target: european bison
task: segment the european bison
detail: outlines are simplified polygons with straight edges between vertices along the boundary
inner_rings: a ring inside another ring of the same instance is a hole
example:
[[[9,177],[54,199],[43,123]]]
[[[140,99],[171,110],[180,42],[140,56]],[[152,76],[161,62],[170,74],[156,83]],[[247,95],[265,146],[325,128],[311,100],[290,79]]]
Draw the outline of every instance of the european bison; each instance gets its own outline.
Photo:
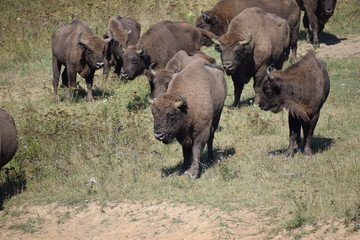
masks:
[[[199,50],[202,45],[206,44],[206,39],[202,34],[200,30],[188,23],[184,22],[174,22],[166,20],[153,25],[141,36],[137,44],[128,46],[124,52],[123,57],[123,63],[124,63],[122,76],[126,79],[132,80],[136,77],[144,72],[144,70],[149,68],[152,63],[156,64],[156,68],[164,68],[166,64],[178,51],[183,50],[190,54],[195,51]]]
[[[161,94],[153,100],[149,99],[154,120],[154,137],[166,144],[170,143],[176,138],[178,142],[182,145],[184,162],[183,169],[184,173],[193,178],[199,177],[200,169],[200,157],[206,143],[208,150],[208,158],[213,160],[213,143],[214,133],[218,126],[220,118],[227,92],[226,81],[222,72],[218,70],[215,74],[207,69],[201,61],[195,61],[186,66],[183,70],[172,79],[166,93]]]
[[[328,96],[330,88],[330,82],[328,74],[326,70],[326,63],[321,60],[316,58],[313,51],[309,51],[300,61],[282,71],[273,71],[267,70],[268,75],[264,80],[262,84],[262,90],[260,94],[260,105],[261,109],[266,111],[270,110],[277,114],[283,107],[289,110],[288,118],[290,133],[290,141],[286,156],[294,156],[294,150],[295,140],[299,148],[301,143],[300,131],[302,127],[304,136],[303,153],[308,156],[312,154],[311,147],[311,142],[315,127],[319,118],[320,110]]]
[[[287,59],[289,51],[289,27],[285,20],[279,17],[274,14],[268,13],[258,7],[246,9],[233,19],[230,24],[227,33],[220,37],[214,36],[212,40],[218,44],[214,47],[221,53],[222,64],[226,74],[231,76],[234,84],[234,100],[233,107],[239,106],[240,98],[244,85],[249,82],[250,78],[253,77],[254,81],[255,98],[254,105],[258,104],[259,100],[258,93],[259,95],[261,82],[265,75],[267,66],[274,64],[278,69],[282,68],[283,62]]]
[[[107,32],[111,31],[113,35],[112,41],[109,42],[106,48],[105,54],[103,74],[107,79],[111,66],[115,65],[115,73],[120,76],[122,65],[123,67],[122,56],[123,50],[129,45],[135,45],[138,41],[140,37],[141,26],[135,19],[131,18],[125,18],[118,15],[114,15],[116,16],[111,17],[109,21]],[[104,37],[112,37],[105,34]]]
[[[65,68],[62,73],[62,81],[67,89],[66,93],[69,100],[69,83],[71,88],[76,88],[76,74],[78,73],[86,80],[87,90],[87,100],[93,100],[92,89],[94,75],[95,71],[103,66],[105,46],[112,40],[112,37],[105,39],[94,34],[93,32],[87,23],[79,19],[76,19],[69,24],[64,25],[58,28],[52,35],[52,59],[53,81],[54,95],[57,99],[57,93],[61,66],[64,64]],[[112,35],[110,31],[109,33],[110,37]]]
[[[183,70],[186,66],[192,62],[197,61],[201,61],[205,64],[212,66],[216,61],[215,59],[207,55],[197,51],[194,55],[189,56],[185,51],[181,50],[173,57],[169,60],[164,69],[160,69],[156,71],[150,66],[149,71],[150,69],[151,78],[149,79],[150,87],[150,97],[156,98],[160,93],[165,93],[171,80],[175,74]]]
[[[297,55],[297,43],[300,24],[300,9],[294,0],[228,0],[219,0],[211,10],[202,12],[202,15],[197,18],[196,26],[212,32],[216,35],[220,36],[226,33],[229,25],[233,18],[247,8],[256,7],[262,8],[264,11],[278,15],[286,20],[290,28],[290,44],[292,51],[292,59],[296,59]]]
[[[325,24],[333,14],[337,0],[296,0],[301,9],[306,12],[303,17],[303,24],[305,29],[306,35],[306,39],[309,44],[312,40],[314,47],[320,47],[318,36],[319,32],[320,34],[324,28]],[[312,30],[312,35],[310,31],[309,22]]]
[[[14,120],[11,115],[10,115],[5,111],[1,109],[0,110],[0,168],[1,168],[5,165],[12,159],[16,152],[17,148],[17,135]]]

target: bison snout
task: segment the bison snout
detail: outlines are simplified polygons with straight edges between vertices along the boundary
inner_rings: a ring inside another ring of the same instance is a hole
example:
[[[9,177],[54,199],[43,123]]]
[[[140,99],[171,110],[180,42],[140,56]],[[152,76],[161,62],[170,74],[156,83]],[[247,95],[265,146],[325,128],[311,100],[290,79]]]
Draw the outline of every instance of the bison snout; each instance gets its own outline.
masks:
[[[331,16],[333,15],[333,10],[331,9],[326,9],[325,11],[326,15]]]
[[[233,64],[231,63],[223,63],[223,67],[225,71],[227,74],[231,74],[233,73],[235,69]]]
[[[155,132],[154,135],[157,140],[163,141],[165,138],[165,134],[161,132]]]
[[[126,79],[130,78],[128,77],[130,76],[126,73],[122,73],[121,76]]]
[[[104,63],[102,62],[97,62],[96,64],[96,68],[100,68],[103,67]]]

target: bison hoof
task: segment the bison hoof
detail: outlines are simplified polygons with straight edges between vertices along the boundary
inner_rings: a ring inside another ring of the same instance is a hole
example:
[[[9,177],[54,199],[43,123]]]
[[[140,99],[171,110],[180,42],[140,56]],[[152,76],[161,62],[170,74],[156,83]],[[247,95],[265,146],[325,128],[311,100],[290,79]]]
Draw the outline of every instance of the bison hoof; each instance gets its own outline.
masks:
[[[189,171],[185,171],[184,174],[188,175],[190,179],[197,179],[198,178],[198,174],[193,173]]]

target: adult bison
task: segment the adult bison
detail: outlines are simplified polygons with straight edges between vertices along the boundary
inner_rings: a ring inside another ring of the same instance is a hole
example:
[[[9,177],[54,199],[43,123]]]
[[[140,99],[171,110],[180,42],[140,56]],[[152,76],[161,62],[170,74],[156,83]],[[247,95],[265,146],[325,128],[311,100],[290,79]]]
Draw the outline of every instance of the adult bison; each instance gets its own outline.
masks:
[[[320,47],[318,36],[319,32],[320,34],[324,28],[325,24],[333,14],[337,0],[296,0],[301,9],[306,12],[303,17],[303,24],[305,29],[306,35],[306,39],[308,43],[313,43],[314,47]],[[309,22],[312,30],[312,34],[309,27],[309,26]]]
[[[264,11],[278,15],[286,20],[290,28],[290,44],[292,51],[292,59],[296,59],[297,53],[297,43],[300,24],[300,9],[295,0],[219,0],[211,10],[202,12],[202,15],[197,18],[196,25],[197,26],[220,36],[226,33],[229,25],[233,18],[247,8],[256,7],[262,8]]]
[[[105,39],[94,34],[89,25],[85,22],[79,19],[75,19],[71,23],[59,27],[52,35],[52,59],[53,81],[54,94],[57,98],[57,94],[59,78],[62,65],[66,66],[62,73],[62,81],[67,89],[66,93],[69,100],[69,84],[71,88],[76,88],[76,74],[78,73],[85,79],[87,87],[87,100],[93,100],[92,89],[94,75],[95,71],[103,66],[105,46],[112,40],[112,37]],[[112,35],[109,30],[109,35]]]
[[[123,48],[125,49],[128,45],[135,45],[138,41],[140,37],[141,26],[135,19],[131,18],[126,18],[116,15],[111,17],[109,21],[108,28],[104,37],[107,38],[112,36],[108,36],[109,30],[113,33],[112,41],[110,41],[106,47],[105,54],[103,74],[107,79],[110,69],[110,67],[114,65],[115,67],[115,73],[120,76],[122,66],[123,66],[122,58]]]
[[[206,37],[204,37],[199,29],[186,22],[174,22],[166,20],[155,24],[142,35],[136,45],[131,45],[126,48],[122,56],[124,65],[122,76],[126,79],[132,80],[140,74],[144,73],[144,70],[149,68],[150,64],[154,63],[157,68],[164,68],[166,64],[178,51],[183,50],[190,54],[195,51],[200,50],[200,46],[207,44]]]
[[[266,111],[270,110],[277,114],[283,107],[289,110],[288,118],[290,133],[290,141],[286,156],[294,156],[294,150],[295,140],[299,148],[301,140],[300,133],[302,127],[304,138],[303,151],[304,155],[312,155],[311,142],[315,127],[319,118],[321,109],[328,96],[330,88],[330,82],[328,74],[326,70],[326,63],[316,58],[313,51],[309,51],[300,61],[282,71],[271,71],[268,68],[268,75],[264,80],[262,84],[262,90],[260,94],[260,105],[261,109]]]
[[[244,85],[249,82],[250,78],[253,77],[254,81],[255,99],[254,104],[258,104],[259,100],[258,94],[259,94],[261,82],[265,75],[267,66],[274,64],[278,69],[282,68],[283,62],[287,59],[289,51],[289,27],[285,20],[273,14],[266,12],[259,8],[256,7],[243,10],[239,15],[234,18],[229,25],[227,33],[220,37],[214,36],[212,40],[218,44],[214,47],[221,53],[222,64],[226,74],[231,76],[234,84],[234,100],[233,107],[239,106],[240,98]]]
[[[208,150],[208,158],[213,160],[213,145],[214,133],[218,126],[224,103],[227,93],[226,81],[223,74],[219,71],[220,74],[215,74],[208,70],[201,61],[196,61],[189,64],[178,74],[172,79],[166,92],[159,95],[154,100],[150,100],[152,113],[154,120],[154,137],[166,144],[170,143],[176,138],[178,142],[182,145],[184,162],[183,169],[185,174],[188,174],[191,178],[195,178],[199,177],[200,169],[200,157],[206,143]]]
[[[15,124],[13,119],[11,115],[10,115],[5,111],[1,109],[0,110],[0,168],[1,168],[11,160],[15,154],[17,149],[17,136]]]
[[[201,61],[204,65],[212,66],[216,63],[215,59],[201,52],[197,52],[192,55],[188,55],[185,51],[181,50],[170,59],[166,65],[164,69],[160,69],[156,71],[150,66],[149,71],[152,76],[149,78],[150,88],[150,97],[156,98],[160,93],[165,93],[172,78],[173,78],[174,74],[178,73],[186,67],[189,63],[196,61]]]

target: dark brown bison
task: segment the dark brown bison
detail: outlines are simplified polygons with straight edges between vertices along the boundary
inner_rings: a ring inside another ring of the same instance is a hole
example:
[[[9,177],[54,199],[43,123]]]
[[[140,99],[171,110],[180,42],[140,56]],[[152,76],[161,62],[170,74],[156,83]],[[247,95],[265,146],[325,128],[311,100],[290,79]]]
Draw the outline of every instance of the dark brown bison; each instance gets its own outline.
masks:
[[[104,39],[94,34],[93,32],[87,23],[78,19],[76,19],[69,24],[64,25],[58,28],[52,35],[52,58],[53,80],[54,95],[57,97],[58,84],[62,64],[65,68],[62,74],[62,81],[67,89],[67,97],[69,100],[69,91],[68,87],[76,88],[76,74],[78,73],[85,79],[87,87],[87,100],[93,100],[92,91],[93,80],[95,71],[103,66],[105,46],[111,41],[111,37]]]
[[[301,127],[303,130],[304,138],[303,151],[304,155],[311,155],[311,140],[320,114],[320,110],[328,96],[330,88],[330,82],[328,74],[326,70],[326,63],[316,58],[313,51],[309,51],[300,61],[282,71],[272,71],[268,70],[268,75],[264,80],[262,84],[262,90],[260,94],[260,108],[266,111],[270,110],[277,114],[283,107],[289,110],[288,118],[290,133],[290,141],[286,156],[293,156],[295,141],[300,148],[300,133]]]
[[[199,52],[194,53],[194,55],[188,55],[185,51],[181,50],[173,57],[169,60],[164,69],[160,69],[156,71],[150,66],[150,74],[153,75],[149,78],[150,88],[150,97],[156,98],[160,93],[165,93],[171,80],[175,74],[183,70],[186,66],[192,62],[197,61],[201,61],[204,65],[214,66],[211,64],[215,64],[216,60],[213,58],[203,53]]]
[[[166,144],[170,143],[176,138],[178,142],[182,145],[184,162],[183,169],[185,174],[187,174],[192,178],[198,178],[200,171],[200,157],[206,143],[208,150],[208,158],[213,160],[213,143],[214,133],[218,126],[225,99],[227,94],[226,82],[223,73],[218,70],[215,74],[207,69],[201,61],[196,61],[189,64],[178,74],[171,80],[166,93],[161,94],[153,100],[149,99],[154,120],[154,137]]]
[[[135,19],[131,18],[126,18],[116,15],[110,18],[108,26],[107,33],[108,33],[110,29],[113,35],[112,40],[107,44],[105,54],[103,74],[107,77],[109,73],[111,66],[115,65],[115,73],[120,76],[122,65],[123,65],[122,58],[123,49],[124,49],[129,45],[135,45],[138,41],[140,37],[141,26]],[[106,38],[111,37],[106,34],[103,36]]]
[[[128,46],[124,52],[123,56],[123,63],[124,63],[122,76],[126,79],[132,80],[136,77],[144,72],[144,70],[149,68],[152,63],[156,64],[156,68],[164,68],[166,64],[178,51],[183,50],[190,54],[195,51],[199,50],[202,45],[206,44],[206,37],[204,37],[199,29],[186,22],[173,22],[166,20],[167,21],[162,21],[149,28],[140,38],[138,44]]]
[[[296,0],[301,9],[305,12],[303,19],[303,24],[305,29],[306,35],[306,39],[309,44],[312,40],[314,47],[320,47],[318,36],[319,32],[320,34],[324,28],[325,24],[333,14],[337,0]],[[310,31],[309,22],[312,30],[312,35]]]
[[[296,0],[219,0],[211,10],[202,12],[202,15],[197,18],[196,26],[212,32],[216,35],[220,36],[226,33],[229,25],[233,18],[235,17],[246,8],[257,7],[262,8],[264,11],[278,15],[286,20],[290,28],[290,44],[292,51],[292,59],[296,59],[297,53],[297,43],[300,24],[300,9],[295,1]]]
[[[11,160],[15,154],[17,149],[17,136],[15,124],[13,118],[5,111],[1,109],[0,110],[0,168],[1,168]]]
[[[214,37],[213,41],[217,43],[216,50],[220,52],[223,67],[227,75],[231,75],[234,85],[234,101],[233,106],[239,106],[240,98],[244,85],[249,82],[250,78],[253,77],[254,81],[255,99],[254,104],[258,104],[259,100],[258,94],[260,90],[261,82],[265,75],[267,66],[274,64],[278,69],[282,68],[283,62],[287,59],[289,51],[289,27],[285,20],[279,17],[274,14],[268,13],[259,8],[248,8],[243,11],[231,21],[227,33],[219,37]]]

